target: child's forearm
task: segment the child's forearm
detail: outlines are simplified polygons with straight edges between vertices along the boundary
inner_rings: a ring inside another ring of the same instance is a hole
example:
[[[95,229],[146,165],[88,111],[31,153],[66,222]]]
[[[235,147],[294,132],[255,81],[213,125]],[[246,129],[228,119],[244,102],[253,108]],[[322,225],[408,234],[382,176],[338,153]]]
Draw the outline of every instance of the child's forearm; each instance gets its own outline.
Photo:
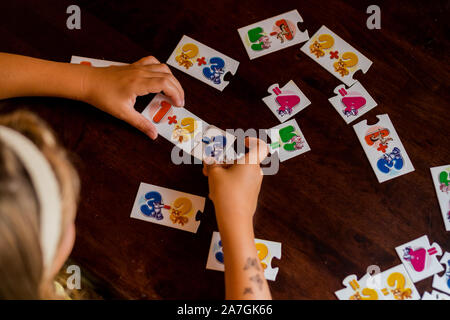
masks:
[[[12,54],[0,53],[0,99],[24,96],[52,96],[80,100],[84,100],[85,90],[85,79],[90,67],[79,65],[75,65],[67,63],[61,63]]]
[[[254,241],[254,237],[252,221],[241,221],[234,223],[231,221],[226,221],[227,217],[225,215],[225,219],[218,218],[219,229],[223,246],[225,269],[225,277],[226,299],[236,300],[247,299],[271,299],[270,291],[266,280],[264,276],[264,271],[258,257]]]

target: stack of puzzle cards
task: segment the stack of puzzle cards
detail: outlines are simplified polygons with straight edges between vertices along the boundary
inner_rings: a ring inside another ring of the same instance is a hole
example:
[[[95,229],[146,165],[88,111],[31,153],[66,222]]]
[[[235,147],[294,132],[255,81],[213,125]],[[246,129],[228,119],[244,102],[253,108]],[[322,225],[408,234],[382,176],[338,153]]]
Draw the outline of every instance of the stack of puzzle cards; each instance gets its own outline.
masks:
[[[354,125],[353,127],[380,184],[381,183],[391,179],[414,171],[414,168],[396,132],[394,127],[387,114],[377,116],[379,120],[376,124],[368,126],[366,119]]]
[[[271,264],[273,258],[281,259],[281,244],[282,243],[258,239],[255,239],[255,244],[259,260],[264,271],[265,279],[275,281],[279,270],[279,268],[272,268]],[[206,269],[221,271],[225,271],[224,260],[224,250],[220,236],[220,232],[213,232],[209,253],[207,261]]]
[[[179,229],[191,232],[196,233],[203,215],[206,199],[202,197],[149,184],[141,183],[138,190],[131,214],[132,218],[138,219]]]
[[[142,113],[145,117],[154,123],[157,129],[158,133],[184,151],[190,154],[200,160],[207,158],[213,158],[218,162],[223,162],[228,151],[231,150],[235,139],[235,136],[207,123],[184,108],[174,106],[169,98],[162,94],[157,94]]]
[[[400,264],[383,272],[380,274],[373,276],[367,273],[358,281],[356,275],[350,275],[343,280],[343,284],[346,288],[336,291],[335,294],[339,300],[420,300],[420,296],[414,284],[409,277],[404,266]]]
[[[239,66],[239,62],[203,44],[185,35],[184,35],[167,61],[167,64],[172,66],[211,86],[221,91],[227,86],[229,82],[224,80],[224,76],[229,72],[233,75],[235,74]]]
[[[356,82],[352,75],[358,70],[362,70],[365,74],[371,66],[372,62],[358,51],[325,26],[322,26],[311,38],[308,42],[303,45],[301,49],[308,56],[318,63],[337,78],[348,86],[350,86]]]
[[[448,231],[450,231],[450,164],[442,166],[430,168],[432,178],[435,188],[441,212],[443,217],[445,228]]]
[[[357,81],[351,86],[345,89],[345,85],[340,85],[334,89],[335,96],[329,99],[329,101],[344,120],[348,124],[354,120],[355,120],[371,110],[378,105],[362,85],[361,83]]]
[[[311,104],[310,101],[291,79],[287,84],[280,89],[279,84],[274,84],[269,87],[268,91],[271,95],[266,97],[262,99],[269,108],[280,121],[283,122],[287,120]]]
[[[301,43],[309,39],[308,31],[307,30],[303,32],[298,28],[298,23],[302,23],[304,21],[296,9],[283,14],[237,29],[239,34],[250,59],[254,59],[273,52]]]
[[[282,162],[311,150],[300,128],[295,119],[292,119],[286,122],[267,130],[267,133],[270,138],[271,142],[269,147],[271,153],[278,152],[279,159]]]
[[[84,57],[76,56],[72,56],[71,59],[70,63],[75,64],[79,64],[91,66],[96,67],[120,66],[127,65],[126,63],[103,60]]]

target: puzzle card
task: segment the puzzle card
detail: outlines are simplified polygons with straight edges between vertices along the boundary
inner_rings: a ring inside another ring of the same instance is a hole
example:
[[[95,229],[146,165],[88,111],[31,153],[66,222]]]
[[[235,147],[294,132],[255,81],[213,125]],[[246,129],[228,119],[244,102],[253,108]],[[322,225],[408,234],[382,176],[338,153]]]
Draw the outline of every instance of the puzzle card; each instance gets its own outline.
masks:
[[[434,290],[430,293],[425,291],[422,297],[422,300],[450,300],[450,296],[440,292]]]
[[[415,283],[431,276],[444,270],[443,266],[438,262],[438,256],[442,256],[442,251],[440,247],[436,242],[431,245],[430,246],[428,237],[426,235],[402,245],[395,248],[396,251],[407,271],[411,279]]]
[[[371,277],[367,274],[363,276],[359,281],[356,275],[353,274],[346,277],[342,282],[345,288],[337,291],[336,290],[335,294],[339,300],[377,300],[382,299],[377,290],[373,288],[367,287],[367,280]]]
[[[441,265],[445,265],[445,273],[441,276],[437,274],[434,275],[433,280],[432,287],[448,294],[450,294],[450,253],[446,252],[442,257],[440,261]]]
[[[88,66],[98,67],[119,66],[128,65],[125,63],[117,62],[105,60],[89,58],[85,57],[76,56],[72,56],[71,59],[70,63],[75,64],[90,65]]]
[[[271,153],[278,152],[279,159],[282,162],[291,158],[299,155],[311,150],[300,128],[295,119],[292,119],[286,122],[267,130],[267,134],[268,134],[271,140],[270,149],[269,147]]]
[[[184,35],[167,61],[168,64],[213,87],[221,91],[227,86],[229,82],[224,80],[225,74],[229,72],[233,75],[235,74],[239,66],[239,62],[203,44],[189,37]]]
[[[146,108],[143,110],[142,114],[156,126],[158,133],[181,149],[190,154],[198,142],[195,138],[197,137],[201,137],[203,131],[208,125],[207,123],[184,108],[174,106],[171,100],[161,93],[156,95]]]
[[[199,196],[149,184],[141,183],[139,187],[130,217],[187,231],[196,233],[199,226],[203,214],[205,203],[205,198]]]
[[[346,88],[345,85],[340,85],[334,89],[335,96],[329,99],[330,102],[339,114],[344,120],[348,124],[366,113],[378,105],[362,85],[361,83],[357,81],[351,86]]]
[[[271,95],[266,97],[262,99],[269,108],[280,121],[283,122],[287,120],[311,104],[310,101],[291,79],[285,86],[280,89],[279,84],[274,84],[269,87],[268,91]]]
[[[258,253],[258,257],[260,261],[261,266],[264,270],[265,279],[275,281],[279,268],[272,268],[271,263],[273,258],[281,259],[281,243],[277,242],[263,240],[259,239],[255,239],[255,245]],[[219,232],[213,232],[207,263],[206,269],[221,271],[225,271],[224,258],[224,249],[221,240]]]
[[[297,23],[301,23],[304,21],[296,9],[282,14],[238,29],[238,32],[250,59],[256,58],[306,41],[310,38],[307,30],[303,32],[298,29]]]
[[[376,124],[368,126],[366,120],[361,121],[353,126],[354,129],[377,178],[380,183],[391,179],[414,171],[414,168],[400,140],[394,127],[387,114],[377,115],[379,120]]]
[[[230,154],[228,151],[232,151],[232,147],[236,138],[235,136],[216,127],[212,125],[208,125],[205,129],[200,139],[201,139],[196,145],[192,151],[192,155],[199,159],[213,158],[216,163],[223,163]]]
[[[339,300],[420,300],[420,296],[412,281],[410,279],[403,265],[399,265],[389,269],[375,276],[372,276],[367,273],[358,281],[356,275],[350,275],[343,280],[343,284],[346,288],[336,291],[335,294]]]
[[[420,300],[420,295],[417,290],[413,282],[409,276],[404,266],[405,265],[400,264],[381,273],[381,286],[379,289],[380,294],[384,300]]]
[[[445,229],[450,232],[450,164],[442,166],[430,168],[431,173],[437,196],[444,221]]]
[[[353,79],[353,74],[358,70],[362,70],[363,74],[367,72],[373,62],[367,58],[325,26],[323,26],[302,46],[301,50],[307,55],[348,86],[354,84],[357,80]]]

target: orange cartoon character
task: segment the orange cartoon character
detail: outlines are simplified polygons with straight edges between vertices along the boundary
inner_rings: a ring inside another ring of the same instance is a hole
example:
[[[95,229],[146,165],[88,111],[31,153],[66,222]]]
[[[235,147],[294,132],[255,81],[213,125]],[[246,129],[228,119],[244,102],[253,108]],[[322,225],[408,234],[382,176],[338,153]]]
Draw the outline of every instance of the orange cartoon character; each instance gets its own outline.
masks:
[[[321,47],[320,43],[316,40],[310,46],[310,50],[312,54],[315,54],[317,58],[321,57],[325,55],[325,53],[321,48]]]
[[[171,210],[170,219],[172,223],[177,224],[177,223],[183,226],[185,224],[189,221],[188,215],[191,213],[193,206],[191,200],[185,197],[180,197],[175,200],[172,206]]]
[[[394,140],[389,136],[390,132],[389,129],[380,127],[378,126],[374,126],[367,131],[365,136],[365,140],[368,145],[371,146],[375,147],[378,151],[385,153],[388,146],[388,142]]]
[[[199,51],[198,47],[195,44],[190,43],[184,44],[181,49],[181,51],[179,55],[175,57],[175,59],[180,66],[184,66],[187,70],[188,69],[193,66],[193,64],[192,59],[193,59],[198,55]]]
[[[343,77],[349,74],[349,72],[348,68],[354,67],[358,62],[358,56],[352,52],[345,52],[339,60],[333,64],[335,71],[337,72]]]

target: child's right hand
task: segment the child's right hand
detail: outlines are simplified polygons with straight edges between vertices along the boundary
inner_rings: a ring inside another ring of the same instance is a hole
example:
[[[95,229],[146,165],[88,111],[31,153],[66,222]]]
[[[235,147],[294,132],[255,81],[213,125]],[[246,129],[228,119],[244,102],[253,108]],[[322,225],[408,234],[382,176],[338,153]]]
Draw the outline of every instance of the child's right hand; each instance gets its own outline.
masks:
[[[134,109],[136,98],[151,93],[158,93],[162,91],[178,106],[184,106],[184,93],[183,89],[178,81],[173,75],[168,66],[159,62],[155,57],[148,56],[132,64],[124,66],[115,66],[99,68],[92,67],[86,68],[86,72],[83,83],[83,96],[81,100],[85,101],[106,112],[126,122],[140,130],[154,140],[157,136],[157,131],[154,125],[141,114]]]
[[[252,219],[256,209],[258,197],[263,176],[260,164],[266,157],[268,153],[268,147],[262,140],[247,137],[244,144],[249,148],[249,152],[244,156],[245,164],[240,164],[241,160],[231,166],[214,164],[212,165],[204,165],[203,172],[208,178],[210,194],[208,195],[214,204],[219,227],[226,227],[235,223],[243,223],[247,222],[252,223]]]

